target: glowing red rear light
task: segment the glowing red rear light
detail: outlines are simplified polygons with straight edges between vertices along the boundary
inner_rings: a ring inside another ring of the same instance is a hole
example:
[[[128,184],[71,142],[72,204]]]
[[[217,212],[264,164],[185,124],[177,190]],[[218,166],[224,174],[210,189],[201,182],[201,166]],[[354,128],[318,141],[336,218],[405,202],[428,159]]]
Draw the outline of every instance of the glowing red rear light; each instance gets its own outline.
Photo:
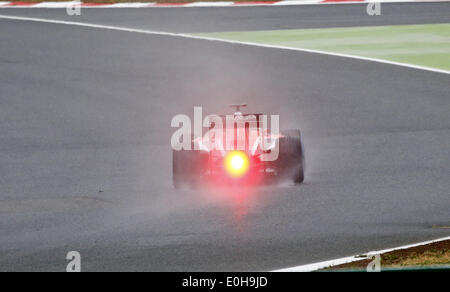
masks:
[[[248,170],[250,165],[250,161],[249,158],[245,152],[239,151],[232,151],[225,156],[224,162],[225,168],[230,175],[234,177],[240,177],[246,174]]]

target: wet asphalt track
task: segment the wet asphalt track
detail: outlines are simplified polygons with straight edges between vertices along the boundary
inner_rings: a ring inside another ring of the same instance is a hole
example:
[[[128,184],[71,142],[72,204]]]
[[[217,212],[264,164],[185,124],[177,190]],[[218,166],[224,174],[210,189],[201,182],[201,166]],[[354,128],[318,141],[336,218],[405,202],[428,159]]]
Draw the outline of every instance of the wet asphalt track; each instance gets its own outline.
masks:
[[[122,32],[0,19],[0,271],[65,271],[65,254],[72,249],[81,252],[83,270],[147,271],[248,270],[269,270],[314,262],[449,235],[449,230],[437,228],[450,225],[450,88],[448,75],[355,60],[304,53]],[[191,113],[193,105],[203,105],[207,112],[222,112],[230,102],[248,102],[253,110],[280,114],[283,128],[302,127],[306,146],[308,171],[305,185],[267,186],[255,189],[176,191],[171,187],[170,119],[176,113]],[[449,4],[383,5],[385,15],[379,21],[353,12],[365,10],[359,5],[270,8],[106,10],[83,10],[83,18],[69,20],[169,31],[217,31],[224,30],[292,28],[376,24],[448,22]],[[65,19],[63,10],[17,10],[1,9],[1,14]]]

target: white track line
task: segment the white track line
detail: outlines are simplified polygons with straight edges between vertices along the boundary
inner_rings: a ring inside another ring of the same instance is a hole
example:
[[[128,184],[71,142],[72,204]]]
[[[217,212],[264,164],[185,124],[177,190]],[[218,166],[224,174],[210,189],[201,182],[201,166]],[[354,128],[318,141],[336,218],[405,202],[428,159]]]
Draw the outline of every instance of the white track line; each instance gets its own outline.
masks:
[[[231,44],[275,49],[279,49],[291,51],[296,51],[327,55],[373,62],[398,66],[444,74],[450,74],[450,71],[432,68],[409,64],[390,61],[366,57],[344,54],[309,49],[263,44],[248,42],[244,42],[208,37],[198,36],[180,33],[175,33],[155,31],[112,26],[78,22],[74,22],[36,18],[14,16],[0,15],[0,19],[16,20],[25,21],[48,23],[94,28],[137,33],[153,35],[167,36],[184,38],[226,43]]]
[[[76,2],[72,1],[73,2],[47,2],[39,3],[35,5],[31,6],[34,8],[67,8],[82,4],[80,2]]]
[[[112,4],[108,7],[111,8],[143,8],[147,7],[153,3],[141,3],[137,2],[135,3],[118,3]]]
[[[184,7],[222,7],[233,6],[234,2],[192,2],[194,3],[189,3],[185,5],[182,6]]]
[[[368,252],[363,255],[347,257],[338,259],[321,262],[305,265],[304,265],[272,271],[275,272],[310,272],[315,271],[326,268],[340,265],[354,262],[363,260],[372,256],[377,255],[381,255],[389,252],[417,247],[443,241],[450,240],[450,236],[438,239],[419,243],[399,247],[388,249]]]

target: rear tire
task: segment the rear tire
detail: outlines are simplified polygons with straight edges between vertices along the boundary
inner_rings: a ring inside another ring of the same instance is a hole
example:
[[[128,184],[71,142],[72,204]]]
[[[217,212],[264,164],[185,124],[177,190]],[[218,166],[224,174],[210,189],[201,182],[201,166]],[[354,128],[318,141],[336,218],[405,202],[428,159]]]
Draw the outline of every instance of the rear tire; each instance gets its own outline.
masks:
[[[281,133],[285,137],[280,138],[279,143],[280,143],[279,147],[278,168],[280,174],[282,178],[286,178],[293,181],[295,183],[302,183],[304,180],[305,162],[304,153],[304,149],[301,137],[301,134],[299,130],[291,130]]]
[[[183,150],[177,151],[173,150],[173,184],[176,189],[179,189],[183,187],[194,187],[201,178],[203,174],[202,172],[206,161],[207,155],[203,154],[199,151],[191,150]]]
[[[188,159],[188,151],[183,150],[177,151],[173,150],[173,186],[177,189],[182,188],[182,187],[187,185],[189,180],[188,177],[189,172],[186,172],[187,165]]]

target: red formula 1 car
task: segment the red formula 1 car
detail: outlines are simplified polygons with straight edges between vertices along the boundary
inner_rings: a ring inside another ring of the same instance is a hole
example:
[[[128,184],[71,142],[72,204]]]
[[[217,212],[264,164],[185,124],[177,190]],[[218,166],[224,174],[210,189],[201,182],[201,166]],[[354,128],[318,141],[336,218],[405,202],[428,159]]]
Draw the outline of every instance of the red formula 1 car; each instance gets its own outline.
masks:
[[[302,183],[304,179],[305,164],[304,149],[299,129],[280,132],[273,131],[273,120],[271,120],[272,131],[267,130],[267,116],[260,114],[242,114],[239,108],[247,105],[230,105],[236,108],[236,112],[232,115],[215,116],[211,119],[209,131],[202,137],[192,137],[190,150],[185,149],[173,152],[173,183],[175,188],[192,187],[202,184],[259,184],[271,181],[291,181],[295,183]]]

